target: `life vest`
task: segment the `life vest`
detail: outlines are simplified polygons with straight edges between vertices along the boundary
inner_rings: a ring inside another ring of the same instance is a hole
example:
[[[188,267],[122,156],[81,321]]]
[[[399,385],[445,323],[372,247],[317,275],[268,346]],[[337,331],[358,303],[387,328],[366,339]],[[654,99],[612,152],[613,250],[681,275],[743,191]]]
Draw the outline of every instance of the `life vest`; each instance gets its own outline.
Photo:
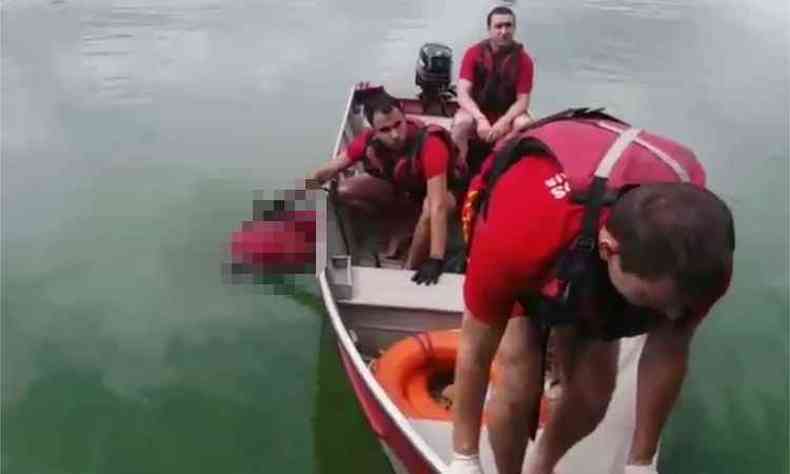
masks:
[[[456,173],[456,160],[457,150],[448,132],[442,127],[435,125],[427,125],[416,119],[406,118],[407,134],[405,147],[401,153],[393,152],[374,137],[375,133],[372,129],[367,130],[365,156],[362,161],[363,168],[368,174],[385,180],[391,183],[397,192],[403,192],[415,198],[423,198],[426,193],[426,180],[423,168],[422,156],[422,149],[427,137],[433,135],[442,139],[449,150],[450,158],[448,162],[447,172],[448,188],[452,186],[460,178]]]
[[[635,128],[598,110],[569,109],[538,121],[497,147],[471,185],[462,210],[463,229],[467,244],[471,245],[474,222],[479,211],[485,214],[487,200],[498,179],[514,164],[524,157],[537,156],[556,159],[563,168],[567,189],[573,199],[585,206],[581,234],[560,258],[553,273],[540,292],[532,292],[519,299],[529,313],[537,316],[545,326],[573,323],[581,321],[594,322],[597,335],[605,339],[612,339],[646,332],[659,316],[628,304],[611,285],[606,270],[597,253],[598,222],[603,208],[612,204],[624,193],[638,185],[663,182],[687,182],[704,187],[706,173],[690,149],[670,139]],[[603,321],[597,316],[606,312],[607,320]]]
[[[516,100],[516,88],[521,70],[521,58],[523,47],[520,43],[515,43],[506,50],[495,54],[488,39],[477,44],[480,49],[479,58],[475,65],[474,72],[474,81],[471,95],[483,113],[499,116],[503,115]]]

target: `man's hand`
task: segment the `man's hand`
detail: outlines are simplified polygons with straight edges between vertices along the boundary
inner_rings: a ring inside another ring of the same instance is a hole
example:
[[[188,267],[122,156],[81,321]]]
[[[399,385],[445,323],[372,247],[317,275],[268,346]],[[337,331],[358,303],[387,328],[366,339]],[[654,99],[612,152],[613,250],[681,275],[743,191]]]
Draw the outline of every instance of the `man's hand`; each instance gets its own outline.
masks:
[[[453,459],[449,466],[448,474],[484,474],[477,454],[469,455],[454,453]]]
[[[488,142],[490,134],[492,129],[491,125],[487,119],[484,116],[477,119],[477,134],[480,139]]]
[[[510,128],[509,124],[503,121],[504,120],[499,120],[491,127],[491,131],[489,132],[489,136],[487,141],[492,143],[494,142],[503,136],[508,132]]]
[[[624,470],[624,474],[658,474],[658,472],[653,465],[626,465]]]
[[[308,190],[317,190],[321,189],[322,185],[321,181],[315,178],[306,178],[305,181],[305,189]]]
[[[442,272],[444,263],[443,259],[434,258],[430,258],[422,264],[412,278],[415,283],[428,285],[437,283]]]

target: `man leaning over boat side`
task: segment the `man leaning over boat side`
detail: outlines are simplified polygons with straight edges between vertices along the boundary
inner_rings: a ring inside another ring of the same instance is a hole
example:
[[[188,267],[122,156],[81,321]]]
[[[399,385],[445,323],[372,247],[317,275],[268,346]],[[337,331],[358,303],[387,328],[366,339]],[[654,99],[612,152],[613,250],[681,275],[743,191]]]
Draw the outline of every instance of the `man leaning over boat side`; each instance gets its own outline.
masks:
[[[448,233],[448,220],[455,210],[458,201],[453,191],[456,183],[460,183],[455,174],[455,149],[448,133],[439,126],[427,126],[421,122],[406,117],[398,101],[384,92],[367,102],[364,113],[371,127],[356,137],[340,155],[315,171],[308,179],[309,186],[314,187],[334,178],[342,171],[359,162],[366,172],[340,181],[338,192],[341,200],[371,215],[384,213],[387,217],[404,212],[404,207],[415,210],[419,214],[404,264],[405,269],[416,269],[412,279],[415,283],[429,285],[437,282],[443,270]]]
[[[455,383],[453,446],[455,454],[449,472],[453,474],[481,474],[478,452],[481,417],[491,362],[496,353],[504,373],[486,410],[489,437],[499,474],[521,473],[528,438],[534,437],[542,388],[545,327],[531,307],[528,297],[544,294],[564,295],[563,288],[552,288],[559,267],[558,257],[576,246],[582,229],[589,227],[595,237],[584,276],[595,275],[572,323],[554,327],[558,335],[554,354],[560,367],[562,391],[526,468],[526,474],[550,474],[566,452],[595,429],[606,413],[616,381],[619,337],[647,333],[637,369],[636,420],[624,473],[657,473],[652,465],[661,432],[680,391],[687,370],[691,340],[700,322],[729,286],[735,242],[732,214],[725,203],[700,185],[679,182],[644,184],[624,193],[600,218],[583,224],[584,206],[572,201],[561,165],[555,160],[525,152],[522,158],[505,171],[488,191],[487,208],[476,217],[464,290],[465,305]],[[562,142],[575,139],[567,135]]]
[[[462,60],[457,88],[459,108],[454,117],[451,132],[454,141],[459,149],[459,161],[466,164],[470,135],[474,132],[480,141],[491,144],[511,131],[520,129],[533,121],[528,111],[533,84],[534,62],[521,44],[515,41],[516,19],[514,12],[508,7],[500,6],[491,10],[486,19],[488,38],[468,48]]]

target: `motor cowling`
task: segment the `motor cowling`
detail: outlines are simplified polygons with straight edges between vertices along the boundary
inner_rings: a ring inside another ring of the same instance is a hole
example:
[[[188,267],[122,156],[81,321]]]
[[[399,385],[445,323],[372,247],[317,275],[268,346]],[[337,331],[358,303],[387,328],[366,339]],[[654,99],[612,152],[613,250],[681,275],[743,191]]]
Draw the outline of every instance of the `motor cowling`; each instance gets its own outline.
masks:
[[[420,49],[416,67],[415,82],[422,90],[424,94],[432,95],[441,93],[449,90],[451,81],[452,63],[452,51],[450,47],[439,43],[426,43]]]

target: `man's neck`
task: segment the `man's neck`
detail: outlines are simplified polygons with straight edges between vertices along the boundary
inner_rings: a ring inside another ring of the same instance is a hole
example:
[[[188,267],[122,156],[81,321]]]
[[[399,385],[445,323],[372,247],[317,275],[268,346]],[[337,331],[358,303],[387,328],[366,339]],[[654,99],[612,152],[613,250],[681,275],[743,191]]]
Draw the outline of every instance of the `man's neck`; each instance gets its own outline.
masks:
[[[514,41],[504,44],[498,45],[493,41],[489,40],[489,44],[493,53],[497,54],[508,51],[514,47],[515,43]]]

